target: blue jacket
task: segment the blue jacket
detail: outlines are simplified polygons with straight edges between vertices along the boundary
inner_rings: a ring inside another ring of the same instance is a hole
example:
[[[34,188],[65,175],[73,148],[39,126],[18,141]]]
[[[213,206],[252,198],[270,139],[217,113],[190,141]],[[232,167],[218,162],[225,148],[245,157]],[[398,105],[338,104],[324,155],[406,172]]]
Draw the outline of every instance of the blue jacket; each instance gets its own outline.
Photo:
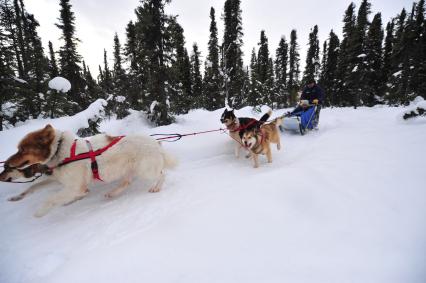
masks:
[[[303,90],[300,100],[308,100],[311,104],[314,99],[318,99],[320,105],[321,103],[322,105],[324,98],[324,92],[319,86],[315,84],[312,88],[309,88],[307,85]]]

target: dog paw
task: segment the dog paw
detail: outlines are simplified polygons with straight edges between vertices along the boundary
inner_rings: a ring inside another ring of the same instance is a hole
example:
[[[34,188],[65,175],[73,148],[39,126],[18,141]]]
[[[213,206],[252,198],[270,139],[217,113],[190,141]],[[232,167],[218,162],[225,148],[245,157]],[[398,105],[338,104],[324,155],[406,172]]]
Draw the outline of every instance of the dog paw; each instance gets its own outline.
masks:
[[[160,188],[156,186],[149,189],[150,194],[151,193],[155,193],[160,191]]]
[[[115,195],[114,194],[110,192],[111,193],[107,193],[103,196],[105,196],[105,198],[110,199],[115,197]]]
[[[50,210],[51,209],[42,208],[38,210],[34,213],[34,217],[35,217],[39,218],[45,216]]]
[[[18,195],[13,197],[12,197],[7,200],[9,201],[13,201],[11,202],[22,200],[24,197],[24,195]]]

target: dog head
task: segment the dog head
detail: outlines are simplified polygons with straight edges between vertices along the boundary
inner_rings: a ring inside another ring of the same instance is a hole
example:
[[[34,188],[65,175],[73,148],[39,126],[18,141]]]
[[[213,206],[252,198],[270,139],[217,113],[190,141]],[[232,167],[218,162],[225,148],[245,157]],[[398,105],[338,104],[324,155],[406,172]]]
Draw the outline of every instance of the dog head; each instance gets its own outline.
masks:
[[[258,141],[258,137],[260,133],[260,130],[256,127],[254,127],[250,129],[245,130],[241,138],[242,143],[246,148],[251,149],[257,145]]]
[[[49,168],[45,165],[39,164],[36,164],[29,166],[24,169],[10,168],[12,167],[5,166],[3,172],[0,173],[0,181],[3,182],[12,182],[19,179],[28,178],[34,177],[37,173],[47,173],[48,169]]]
[[[237,118],[234,113],[234,110],[231,110],[225,109],[220,119],[221,123],[222,123],[227,126],[232,125],[234,123]]]
[[[16,168],[21,169],[34,164],[47,162],[50,157],[53,151],[55,136],[55,130],[51,125],[47,125],[46,127],[40,130],[35,131],[28,134],[21,140],[18,146],[18,152],[11,156],[5,163],[5,167]]]

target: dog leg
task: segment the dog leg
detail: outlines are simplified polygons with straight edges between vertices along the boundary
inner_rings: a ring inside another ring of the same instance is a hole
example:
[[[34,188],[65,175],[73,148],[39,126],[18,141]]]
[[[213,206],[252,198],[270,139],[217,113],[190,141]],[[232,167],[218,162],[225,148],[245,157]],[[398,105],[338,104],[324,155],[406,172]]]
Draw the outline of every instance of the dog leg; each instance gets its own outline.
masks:
[[[28,195],[33,193],[36,191],[41,189],[46,185],[52,182],[54,182],[55,181],[51,179],[47,179],[32,185],[26,190],[20,194],[12,197],[7,200],[10,201],[18,201],[22,199]]]
[[[57,206],[68,204],[73,202],[84,197],[88,192],[87,186],[81,186],[77,187],[66,187],[49,198],[47,200],[36,212],[34,215],[36,217],[41,217],[45,215],[53,208]]]
[[[254,164],[254,168],[258,168],[259,166],[258,154],[253,153],[252,155],[253,155]]]
[[[149,192],[153,193],[154,192],[158,192],[160,191],[163,184],[165,180],[165,174],[162,172],[161,172],[156,184],[152,187],[149,190]]]
[[[271,149],[269,144],[266,149],[266,154],[268,163],[272,163],[272,154]]]
[[[235,154],[236,158],[239,158],[240,154],[241,146],[240,144],[237,144],[235,148]]]
[[[126,178],[125,178],[120,185],[120,186],[110,191],[106,194],[105,195],[106,198],[112,198],[117,196],[123,192],[123,191],[127,189],[130,183],[131,179],[130,177]]]
[[[277,149],[278,150],[282,149],[281,148],[280,138],[278,135]]]

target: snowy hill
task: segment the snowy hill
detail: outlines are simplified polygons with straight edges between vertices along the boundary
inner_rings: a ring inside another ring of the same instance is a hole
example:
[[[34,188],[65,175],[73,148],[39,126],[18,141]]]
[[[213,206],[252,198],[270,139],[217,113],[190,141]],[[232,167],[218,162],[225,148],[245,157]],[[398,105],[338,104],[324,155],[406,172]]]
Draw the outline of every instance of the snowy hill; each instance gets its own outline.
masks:
[[[110,200],[104,198],[104,193],[114,185],[98,183],[84,200],[54,210],[44,218],[38,219],[32,216],[36,209],[58,185],[54,185],[17,203],[7,202],[8,198],[24,190],[29,184],[0,184],[1,241],[0,250],[0,282],[11,283],[26,282],[312,282],[409,283],[426,282],[426,187],[425,167],[426,120],[402,121],[403,108],[324,109],[321,114],[320,130],[302,136],[286,133],[282,134],[283,151],[273,151],[274,162],[268,165],[262,156],[260,168],[253,169],[251,160],[233,157],[233,141],[225,134],[215,133],[186,137],[175,143],[163,143],[168,151],[179,158],[181,164],[168,175],[162,191],[156,194],[148,193],[146,184],[137,181],[120,197]],[[135,113],[123,120],[104,121],[100,129],[111,134],[146,133],[186,133],[220,128],[220,110],[212,112],[198,110],[179,117],[177,123],[166,127],[151,128]],[[0,161],[14,152],[18,141],[27,133],[50,123],[59,128],[77,130],[82,122],[74,117],[51,120],[37,120],[1,133]],[[249,107],[236,112],[241,116],[252,116]]]

